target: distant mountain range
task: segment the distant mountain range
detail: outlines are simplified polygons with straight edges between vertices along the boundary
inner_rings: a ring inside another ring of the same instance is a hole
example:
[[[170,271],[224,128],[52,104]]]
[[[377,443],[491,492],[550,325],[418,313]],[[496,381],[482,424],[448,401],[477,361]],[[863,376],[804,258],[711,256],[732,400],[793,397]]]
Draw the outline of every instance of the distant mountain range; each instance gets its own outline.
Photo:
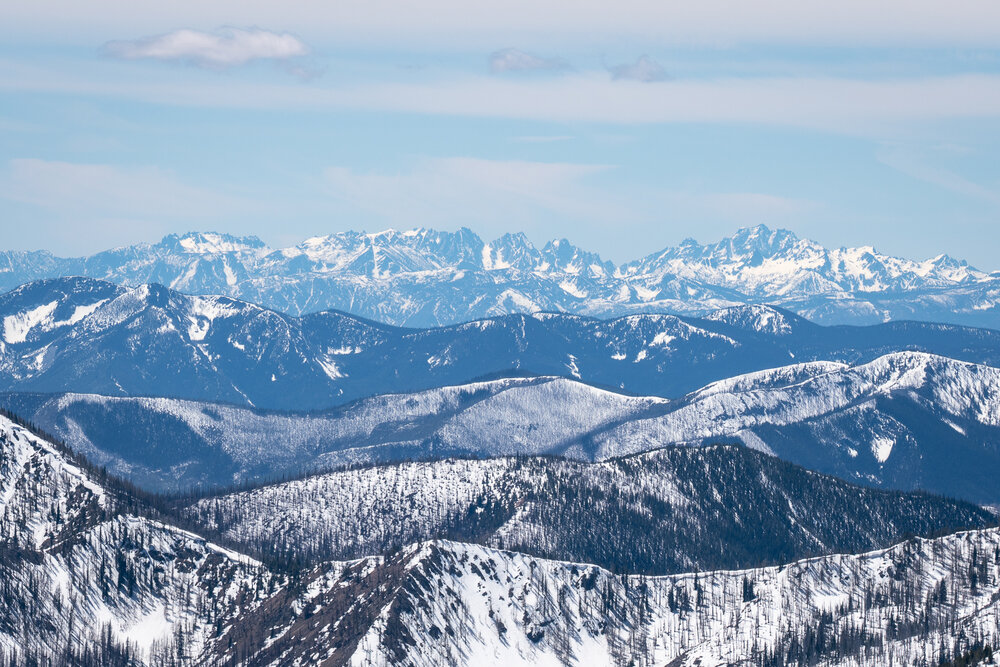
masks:
[[[445,325],[504,314],[549,311],[611,317],[640,312],[668,312],[701,317],[726,306],[745,304],[776,304],[821,324],[870,324],[898,318],[1000,328],[1000,272],[986,273],[945,255],[919,262],[884,255],[869,247],[830,250],[787,231],[760,226],[741,230],[731,237],[705,246],[691,240],[618,266],[563,239],[536,248],[523,234],[508,234],[488,243],[466,228],[454,233],[421,229],[374,233],[346,232],[309,239],[292,248],[270,249],[257,238],[205,233],[166,236],[161,242],[120,248],[81,258],[58,258],[47,252],[0,251],[0,289],[11,289],[32,280],[67,276],[89,276],[129,286],[157,283],[191,294],[231,296],[295,315],[336,309],[390,324],[423,327]]]
[[[560,314],[511,315],[433,329],[401,329],[333,311],[293,317],[227,297],[188,296],[156,284],[131,288],[87,278],[65,278],[33,282],[0,296],[0,384],[9,391],[74,392],[121,396],[163,396],[235,403],[263,408],[302,410],[326,408],[371,395],[412,392],[504,375],[560,375],[634,394],[676,398],[714,382],[739,374],[811,361],[861,363],[900,350],[920,351],[1000,367],[1000,331],[944,325],[900,322],[863,327],[821,327],[783,310],[762,306],[741,306],[712,312],[702,319],[650,314],[603,320]]]
[[[408,545],[381,556],[300,568],[293,573],[246,556],[182,528],[123,485],[73,460],[62,448],[0,416],[0,661],[6,664],[161,665],[313,665],[582,664],[724,665],[738,661],[748,664],[914,664],[930,654],[936,664],[997,640],[997,600],[1000,595],[1000,536],[996,529],[975,530],[932,540],[910,539],[891,547],[861,555],[831,555],[774,567],[732,571],[704,571],[660,577],[616,575],[593,565],[545,559],[443,539]],[[782,499],[763,510],[781,517],[789,528],[808,506],[794,507],[795,490],[773,489]],[[816,512],[812,521],[842,531],[878,532],[880,526],[857,526],[848,515]],[[920,506],[947,509],[948,500],[915,497],[916,504],[881,508],[889,516],[903,516]],[[749,517],[759,510],[752,502],[734,516]],[[842,497],[845,505],[863,513],[871,509]],[[819,491],[825,480],[801,489],[806,494]]]

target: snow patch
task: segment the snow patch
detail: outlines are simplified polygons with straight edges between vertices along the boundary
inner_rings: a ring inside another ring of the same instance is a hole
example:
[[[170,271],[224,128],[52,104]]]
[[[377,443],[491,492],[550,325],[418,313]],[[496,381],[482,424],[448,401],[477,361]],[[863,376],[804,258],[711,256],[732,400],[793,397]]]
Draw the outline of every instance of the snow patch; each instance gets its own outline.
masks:
[[[348,376],[340,370],[335,361],[328,358],[318,358],[317,362],[328,377],[333,380],[334,380],[346,377]]]
[[[238,309],[225,304],[218,298],[196,298],[191,300],[191,310],[188,318],[190,322],[188,329],[188,335],[191,341],[200,341],[204,339],[216,319],[231,316],[239,313]]]
[[[129,627],[122,633],[123,637],[144,651],[149,651],[154,642],[168,638],[173,630],[173,624],[166,617],[166,612],[164,607],[160,605],[133,625]]]
[[[587,292],[582,290],[572,281],[567,279],[559,283],[559,287],[568,294],[577,298],[587,298]]]
[[[187,253],[196,254],[215,254],[241,251],[250,249],[249,245],[234,240],[215,233],[202,233],[187,236],[179,240],[179,244]]]
[[[18,314],[8,316],[4,318],[4,339],[10,344],[25,342],[28,334],[35,326],[51,321],[51,317],[58,305],[58,300]]]
[[[871,446],[872,452],[876,459],[880,463],[884,463],[889,457],[895,444],[895,441],[889,438],[877,437],[872,440]]]
[[[573,354],[568,355],[569,362],[567,366],[572,376],[578,379],[581,378],[580,372],[576,362],[576,358]]]
[[[652,346],[668,347],[672,341],[676,340],[676,336],[671,335],[665,332],[658,332],[650,344]]]

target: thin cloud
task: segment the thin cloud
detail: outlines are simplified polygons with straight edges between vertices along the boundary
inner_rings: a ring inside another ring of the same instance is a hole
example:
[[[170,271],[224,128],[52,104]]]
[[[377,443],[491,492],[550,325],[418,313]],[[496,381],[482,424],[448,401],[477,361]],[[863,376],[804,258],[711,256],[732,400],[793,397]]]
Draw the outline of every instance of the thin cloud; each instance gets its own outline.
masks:
[[[929,163],[914,151],[901,148],[883,147],[876,153],[876,160],[910,177],[964,196],[984,201],[996,206],[1000,206],[1000,189],[988,187],[970,180],[958,173]]]
[[[149,166],[125,167],[103,164],[89,164],[33,159],[13,159],[0,169],[0,199],[21,204],[7,209],[14,212],[10,224],[25,225],[26,232],[17,236],[16,244],[22,248],[43,247],[51,251],[74,256],[129,242],[154,240],[184,224],[193,227],[223,227],[227,220],[240,224],[266,206],[262,201],[251,202],[178,180],[168,171]]]
[[[490,72],[497,73],[554,70],[564,70],[569,68],[568,63],[560,58],[546,58],[512,48],[507,48],[492,53],[489,60]]]
[[[1000,117],[1000,75],[968,74],[881,79],[817,77],[734,77],[714,79],[678,79],[651,86],[637,81],[612,81],[606,71],[581,72],[555,78],[479,76],[416,82],[385,81],[341,86],[261,83],[157,79],[139,81],[93,76],[89,78],[49,68],[27,67],[0,59],[0,91],[36,93],[88,94],[171,106],[316,111],[371,111],[564,122],[590,122],[622,125],[668,123],[732,123],[806,127],[866,136],[900,124],[950,119]]]
[[[52,211],[75,216],[81,211],[112,217],[149,216],[152,210],[161,215],[188,218],[209,218],[225,211],[237,211],[252,208],[249,204],[207,189],[182,183],[170,173],[155,167],[124,168],[112,165],[75,163],[34,159],[12,159],[0,174],[0,198],[33,205]]]
[[[308,54],[308,48],[297,38],[287,33],[281,34],[259,29],[247,30],[228,28],[214,33],[185,29],[137,40],[108,42],[103,49],[105,53],[114,57],[130,60],[148,59],[183,62],[211,68],[227,68],[242,65],[255,60],[268,60],[283,61]]]
[[[78,37],[113,30],[142,35],[158,26],[218,25],[240,16],[245,25],[290,25],[337,46],[358,45],[367,48],[413,46],[469,50],[485,43],[521,44],[523,48],[547,48],[555,40],[567,45],[593,44],[597,35],[638,43],[649,40],[661,45],[793,44],[811,47],[840,45],[885,47],[914,46],[933,47],[978,46],[994,50],[1000,38],[1000,4],[992,0],[969,0],[953,4],[934,0],[842,0],[838,2],[805,2],[798,0],[651,2],[647,0],[581,0],[571,3],[507,0],[503,2],[471,2],[464,0],[333,2],[326,0],[298,0],[294,2],[248,2],[244,0],[180,0],[140,3],[117,0],[47,0],[4,3],[3,22],[10,34],[41,34]]]
[[[534,144],[544,144],[553,143],[571,140],[575,138],[571,135],[529,135],[525,136],[517,136],[512,139],[513,143]]]
[[[655,60],[644,54],[638,58],[635,63],[618,65],[610,68],[613,80],[632,80],[644,82],[655,82],[668,80],[670,77],[663,66]]]
[[[329,194],[348,208],[368,215],[380,224],[400,225],[425,224],[445,227],[470,224],[499,231],[516,219],[521,224],[551,224],[553,219],[597,222],[627,215],[628,202],[613,201],[591,187],[590,178],[613,168],[607,165],[500,160],[460,157],[423,159],[408,170],[400,172],[365,172],[342,166],[328,168],[324,174]]]

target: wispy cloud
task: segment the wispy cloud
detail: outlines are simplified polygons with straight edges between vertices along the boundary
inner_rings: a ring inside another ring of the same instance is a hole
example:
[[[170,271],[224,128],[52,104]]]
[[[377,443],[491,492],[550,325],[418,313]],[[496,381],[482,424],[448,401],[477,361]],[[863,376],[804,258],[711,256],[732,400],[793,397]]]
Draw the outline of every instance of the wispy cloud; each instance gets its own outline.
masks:
[[[89,164],[33,159],[12,159],[0,171],[0,199],[15,203],[24,220],[30,220],[31,230],[16,246],[30,239],[47,239],[41,246],[54,251],[74,255],[98,250],[128,242],[154,240],[182,225],[196,227],[208,225],[219,228],[228,220],[232,223],[245,221],[246,217],[262,210],[261,204],[182,182],[169,172],[156,167],[144,166],[128,168],[104,164]]]
[[[651,82],[664,81],[670,78],[666,70],[661,64],[644,54],[638,58],[636,62],[631,64],[627,63],[611,67],[609,70],[614,80],[632,80],[644,82]]]
[[[119,0],[48,0],[4,3],[4,24],[12,34],[45,32],[55,34],[119,31],[142,34],[158,26],[221,25],[239,16],[245,25],[297,26],[325,42],[371,48],[376,45],[422,45],[447,50],[500,42],[534,49],[545,48],[554,41],[593,44],[607,34],[634,42],[646,40],[665,45],[704,43],[713,45],[777,43],[816,46],[847,44],[878,46],[923,45],[933,46],[978,45],[992,49],[1000,36],[1000,4],[991,0],[966,0],[957,4],[935,0],[841,0],[837,2],[803,2],[799,0],[756,0],[742,3],[729,0],[689,0],[685,2],[652,2],[648,0],[577,0],[573,3],[532,0],[506,0],[502,2],[471,2],[463,0],[332,2],[328,0],[297,0],[293,2],[248,2],[244,0],[173,0],[155,3],[138,3]]]
[[[987,202],[1000,207],[1000,187],[988,187],[974,181],[954,171],[934,164],[918,151],[911,148],[884,146],[876,153],[877,160],[882,163],[914,179],[948,190],[957,194]],[[947,152],[948,148],[942,151],[939,147],[939,152]]]
[[[499,231],[511,225],[528,226],[535,224],[559,225],[558,219],[571,219],[579,221],[604,221],[623,215],[623,207],[588,185],[590,177],[612,169],[606,165],[497,160],[465,157],[427,158],[403,172],[363,172],[345,167],[329,167],[325,174],[330,194],[343,203],[367,214],[379,224],[411,225],[416,223],[443,226],[470,225],[484,230]]]
[[[209,218],[223,211],[247,208],[247,204],[207,189],[182,183],[170,173],[155,167],[126,168],[112,165],[75,163],[34,159],[12,159],[0,174],[0,197],[54,211],[76,215],[83,211],[93,214],[116,217],[134,215],[146,217],[151,215],[196,218]]]
[[[494,73],[554,70],[564,70],[569,68],[568,63],[560,58],[547,58],[511,48],[496,51],[490,55],[489,62],[490,71]]]
[[[184,29],[161,35],[135,40],[109,42],[104,47],[104,52],[112,56],[128,60],[147,59],[184,62],[210,68],[225,68],[242,65],[254,60],[272,60],[283,61],[308,54],[308,47],[294,36],[286,33],[282,34],[259,29],[244,30],[233,28],[226,28],[213,33]]]
[[[22,66],[15,62],[0,60],[0,91],[58,93],[122,98],[175,106],[315,111],[376,111],[563,122],[585,122],[614,124],[695,123],[731,123],[805,127],[867,135],[906,123],[951,119],[1000,117],[1000,75],[970,74],[875,79],[820,77],[742,77],[670,80],[654,85],[629,80],[611,81],[606,71],[580,72],[554,78],[477,76],[335,85],[297,85],[251,82],[235,79],[220,82],[184,77],[161,77],[140,82],[98,75],[88,78],[73,72]]]
[[[569,135],[528,135],[524,136],[517,136],[512,139],[513,143],[534,144],[546,144],[567,141],[573,139],[573,136]]]

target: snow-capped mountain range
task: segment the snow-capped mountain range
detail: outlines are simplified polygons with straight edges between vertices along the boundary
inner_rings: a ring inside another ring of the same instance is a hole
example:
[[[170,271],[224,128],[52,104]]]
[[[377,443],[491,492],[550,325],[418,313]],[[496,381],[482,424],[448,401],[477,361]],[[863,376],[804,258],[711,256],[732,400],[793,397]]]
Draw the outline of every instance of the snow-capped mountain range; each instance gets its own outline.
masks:
[[[677,400],[620,394],[561,377],[507,378],[362,399],[334,410],[305,413],[260,411],[238,406],[168,398],[110,397],[91,394],[0,394],[0,404],[39,425],[94,461],[150,489],[171,491],[257,481],[340,465],[457,456],[556,455],[586,461],[599,461],[669,446],[736,442],[812,469],[864,484],[903,490],[923,489],[977,502],[1000,504],[1000,447],[1000,369],[918,352],[897,352],[858,364],[827,361],[808,362],[737,376],[711,384]]]
[[[999,638],[1000,533],[990,528],[929,540],[913,538],[889,548],[860,555],[831,555],[775,567],[654,577],[612,574],[592,565],[544,560],[518,553],[441,540],[405,546],[389,554],[355,561],[325,563],[290,575],[172,525],[125,488],[72,461],[62,449],[4,418],[0,421],[0,658],[11,664],[268,665],[328,665],[553,664],[662,665],[784,664],[798,660],[826,664],[881,665],[896,660],[909,664],[923,656],[951,658]]]
[[[701,316],[724,307],[742,304],[774,304],[823,324],[869,324],[898,318],[1000,327],[1000,273],[987,273],[944,255],[920,262],[884,255],[869,247],[828,249],[785,230],[771,230],[761,224],[706,246],[691,240],[618,266],[563,239],[536,248],[523,234],[508,234],[488,243],[466,228],[453,233],[422,229],[373,233],[346,232],[308,239],[295,246],[273,250],[255,238],[212,233],[171,234],[158,243],[124,247],[81,258],[58,258],[45,251],[0,253],[0,289],[11,289],[29,281],[64,276],[90,276],[130,286],[156,282],[187,293],[205,295],[225,294],[294,315],[336,309],[390,324],[423,327],[445,325],[504,314],[549,311],[609,317],[639,312],[665,312]]]
[[[501,374],[562,375],[636,394],[678,397],[713,382],[735,375],[807,361],[863,362],[892,351],[919,350],[973,362],[1000,365],[1000,332],[947,325],[899,322],[862,327],[820,327],[783,310],[763,306],[742,306],[715,311],[702,319],[653,314],[634,315],[608,320],[556,314],[510,315],[433,329],[401,329],[332,311],[294,317],[227,297],[188,296],[156,284],[128,288],[101,280],[66,278],[30,283],[0,296],[0,384],[8,390],[92,393],[125,396],[163,396],[232,402],[264,408],[304,410],[326,408],[367,396],[460,384]]]

